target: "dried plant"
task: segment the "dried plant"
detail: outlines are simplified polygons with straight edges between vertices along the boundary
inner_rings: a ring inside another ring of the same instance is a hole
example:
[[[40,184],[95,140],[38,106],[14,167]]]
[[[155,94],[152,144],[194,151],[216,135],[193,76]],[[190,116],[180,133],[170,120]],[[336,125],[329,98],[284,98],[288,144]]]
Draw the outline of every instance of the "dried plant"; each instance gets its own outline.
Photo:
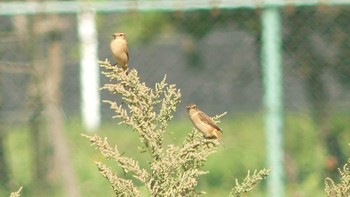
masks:
[[[331,178],[327,177],[325,180],[325,191],[327,196],[332,197],[346,197],[350,196],[350,171],[349,167],[350,163],[350,158],[347,163],[344,165],[342,170],[340,169],[339,168],[340,179],[340,183],[335,183]]]
[[[249,170],[247,175],[242,182],[243,183],[239,183],[237,179],[234,187],[229,195],[231,197],[239,197],[244,193],[246,193],[252,190],[258,183],[269,175],[270,169],[263,169],[258,172],[256,169],[253,174],[254,175],[250,175],[250,171]]]
[[[10,195],[10,197],[19,197],[20,195],[20,193],[22,189],[22,187],[20,187],[16,192],[12,192]]]
[[[102,73],[109,79],[111,83],[103,85],[102,89],[107,90],[116,96],[115,101],[105,100],[115,112],[114,118],[120,119],[120,124],[124,124],[132,128],[138,135],[144,147],[150,154],[152,158],[148,166],[141,166],[139,162],[130,157],[123,156],[119,151],[117,146],[112,147],[107,141],[99,136],[86,136],[91,142],[107,159],[111,159],[117,162],[124,172],[130,174],[135,178],[127,180],[118,176],[114,170],[100,162],[96,162],[99,171],[109,182],[117,196],[141,196],[139,188],[135,185],[135,181],[142,183],[152,196],[197,196],[204,192],[195,191],[199,176],[209,172],[200,170],[209,155],[216,151],[218,144],[214,139],[205,139],[195,128],[190,132],[181,145],[176,145],[172,144],[166,145],[163,144],[163,137],[167,127],[168,123],[172,118],[181,97],[180,90],[175,85],[166,83],[166,75],[161,82],[155,84],[154,89],[147,87],[144,82],[141,82],[135,69],[128,70],[128,74],[112,65],[107,60],[99,63],[104,70]],[[218,122],[221,117],[227,113],[213,117],[213,121]]]

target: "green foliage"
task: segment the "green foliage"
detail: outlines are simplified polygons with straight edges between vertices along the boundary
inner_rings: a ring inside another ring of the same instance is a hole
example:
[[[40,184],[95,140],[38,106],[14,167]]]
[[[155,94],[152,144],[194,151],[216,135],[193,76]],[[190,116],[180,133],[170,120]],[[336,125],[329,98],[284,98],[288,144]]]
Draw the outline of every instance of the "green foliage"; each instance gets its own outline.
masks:
[[[347,163],[344,165],[342,170],[340,169],[339,168],[340,179],[340,183],[335,183],[331,178],[327,177],[325,180],[325,191],[327,196],[332,197],[345,197],[350,196],[350,171],[349,167],[350,163],[350,158]]]
[[[146,43],[160,36],[161,33],[170,28],[171,23],[169,23],[169,15],[165,13],[161,12],[155,12],[149,11],[151,12],[137,12],[122,14],[117,15],[120,22],[118,25],[120,29],[127,33],[128,41],[133,42],[137,42]]]
[[[242,180],[246,175],[246,169],[261,169],[265,167],[265,157],[263,123],[262,113],[236,113],[224,117],[219,125],[225,130],[223,136],[226,143],[226,148],[219,146],[217,152],[207,159],[202,170],[211,172],[203,176],[198,177],[198,183],[197,190],[206,192],[210,196],[227,196],[235,183],[235,179]],[[321,145],[317,145],[316,132],[310,117],[306,112],[286,112],[286,130],[285,134],[286,152],[290,157],[286,163],[285,196],[326,196],[323,173],[325,156]],[[128,174],[124,174],[123,170],[112,160],[106,160],[98,151],[87,147],[86,139],[81,137],[81,132],[85,131],[79,118],[67,118],[65,126],[65,132],[73,155],[71,159],[81,188],[81,196],[88,197],[102,196],[109,197],[116,196],[106,180],[96,169],[95,162],[88,162],[93,160],[102,162],[123,178],[128,179],[133,178]],[[16,191],[19,186],[24,186],[20,196],[37,196],[34,190],[31,167],[31,144],[29,140],[31,134],[25,126],[21,125],[11,126],[5,126],[8,132],[5,145],[9,164],[11,168],[11,178],[13,185],[10,190],[0,187],[0,196],[8,196],[12,191]],[[108,142],[113,145],[117,144],[121,154],[132,158],[138,161],[140,165],[148,170],[149,162],[152,158],[146,153],[141,154],[137,148],[140,144],[138,136],[130,127],[118,126],[118,121],[105,119],[95,134],[108,138]],[[186,114],[182,114],[170,121],[166,130],[164,138],[164,144],[174,143],[180,145],[188,134],[191,123],[187,118]],[[265,180],[256,186],[252,191],[246,194],[250,197],[266,197]],[[336,113],[338,128],[347,128],[349,113]],[[53,197],[62,197],[61,186],[57,183],[54,191],[48,191],[43,195]],[[136,179],[135,184],[139,189],[142,196],[150,196],[149,191]],[[348,139],[350,135],[349,128],[341,133],[342,139]],[[346,151],[349,145],[344,141],[342,145]],[[336,184],[340,179],[333,179]]]
[[[102,138],[99,136],[86,136],[105,158],[114,160],[125,173],[131,175],[133,178],[125,178],[117,174],[115,170],[101,162],[96,162],[99,171],[108,181],[117,196],[123,195],[130,196],[141,196],[140,184],[153,196],[197,196],[203,193],[195,189],[198,183],[198,177],[209,172],[201,170],[209,155],[215,152],[219,143],[211,139],[205,139],[200,132],[194,129],[186,136],[184,141],[179,145],[172,144],[164,145],[164,135],[169,122],[173,117],[172,113],[176,111],[176,106],[180,101],[181,94],[174,84],[166,84],[166,75],[161,82],[155,84],[154,89],[147,87],[140,79],[136,70],[132,69],[127,73],[112,65],[107,61],[99,63],[106,70],[102,73],[110,80],[111,84],[105,84],[102,89],[107,90],[116,96],[114,101],[106,100],[104,102],[109,104],[116,114],[113,118],[120,118],[119,124],[125,124],[138,134],[139,138],[143,145],[139,149],[141,153],[148,152],[151,158],[147,166],[140,165],[139,161],[120,153],[118,146],[113,147],[108,143],[107,138]],[[266,174],[255,173],[252,177],[248,176],[242,186],[250,189],[258,182],[260,177],[267,176],[268,171],[261,171]],[[218,122],[221,117],[227,113],[213,117],[214,122]]]

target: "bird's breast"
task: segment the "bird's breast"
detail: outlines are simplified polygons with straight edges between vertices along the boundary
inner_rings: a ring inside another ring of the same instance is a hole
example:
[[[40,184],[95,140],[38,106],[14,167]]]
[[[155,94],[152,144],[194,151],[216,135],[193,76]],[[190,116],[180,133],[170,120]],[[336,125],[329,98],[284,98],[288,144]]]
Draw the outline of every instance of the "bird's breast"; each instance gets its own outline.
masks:
[[[118,54],[125,53],[127,49],[127,43],[125,41],[119,40],[113,40],[110,45],[110,47],[112,51],[114,54]]]
[[[212,127],[201,120],[200,119],[200,118],[197,112],[193,112],[195,113],[190,113],[190,118],[194,125],[196,129],[197,129],[203,133],[207,136],[210,136],[210,132],[211,133],[213,129]]]

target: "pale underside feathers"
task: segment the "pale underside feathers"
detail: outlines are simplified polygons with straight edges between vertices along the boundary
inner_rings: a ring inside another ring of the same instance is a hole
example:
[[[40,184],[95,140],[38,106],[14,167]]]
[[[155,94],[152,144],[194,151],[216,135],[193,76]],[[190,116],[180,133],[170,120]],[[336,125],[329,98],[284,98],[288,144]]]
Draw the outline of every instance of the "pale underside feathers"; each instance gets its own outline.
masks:
[[[210,117],[203,112],[199,110],[196,106],[197,105],[189,105],[188,107],[187,105],[188,114],[190,119],[194,125],[196,129],[203,133],[206,138],[213,139],[218,139],[224,146],[221,135],[222,131],[210,118]]]

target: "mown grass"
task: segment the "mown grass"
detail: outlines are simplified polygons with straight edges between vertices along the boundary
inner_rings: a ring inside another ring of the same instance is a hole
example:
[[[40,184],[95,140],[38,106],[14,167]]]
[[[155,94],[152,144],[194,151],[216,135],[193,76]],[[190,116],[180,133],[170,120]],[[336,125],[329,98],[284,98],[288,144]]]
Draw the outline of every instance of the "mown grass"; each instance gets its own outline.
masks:
[[[211,155],[203,168],[210,173],[200,177],[198,189],[206,191],[209,196],[227,196],[234,184],[236,178],[240,180],[245,177],[248,170],[268,168],[265,160],[266,154],[264,126],[261,113],[255,114],[239,114],[234,117],[224,117],[220,125],[224,130],[223,138],[226,146],[219,147],[216,154]],[[287,171],[285,180],[287,196],[324,196],[324,189],[322,173],[324,161],[324,151],[318,141],[317,133],[311,120],[307,114],[291,113],[285,117],[285,147],[286,161],[285,166]],[[114,166],[120,176],[127,176],[111,161],[107,161],[92,147],[87,139],[81,136],[82,133],[88,134],[81,125],[79,119],[67,121],[65,131],[71,151],[71,158],[77,175],[82,196],[86,197],[105,196],[114,196],[113,192],[108,183],[97,171],[94,161],[103,161],[109,165]],[[30,196],[32,164],[30,134],[24,126],[8,128],[6,152],[10,162],[12,181],[15,191],[20,185],[25,187],[22,192],[23,196]],[[110,144],[117,144],[121,152],[140,161],[140,166],[146,167],[149,160],[147,153],[142,153],[137,149],[140,144],[137,134],[122,125],[118,125],[116,121],[112,120],[103,123],[99,131],[90,134],[97,134],[103,137],[107,137]],[[186,117],[182,119],[172,121],[165,136],[165,143],[181,143],[183,139],[192,129],[192,125]],[[349,130],[348,118],[339,115],[335,122],[337,127]],[[265,180],[248,196],[266,196]],[[347,148],[349,134],[340,133],[344,140],[344,148]],[[61,192],[49,193],[48,196],[61,196]],[[0,196],[7,196],[6,191],[0,189]]]

